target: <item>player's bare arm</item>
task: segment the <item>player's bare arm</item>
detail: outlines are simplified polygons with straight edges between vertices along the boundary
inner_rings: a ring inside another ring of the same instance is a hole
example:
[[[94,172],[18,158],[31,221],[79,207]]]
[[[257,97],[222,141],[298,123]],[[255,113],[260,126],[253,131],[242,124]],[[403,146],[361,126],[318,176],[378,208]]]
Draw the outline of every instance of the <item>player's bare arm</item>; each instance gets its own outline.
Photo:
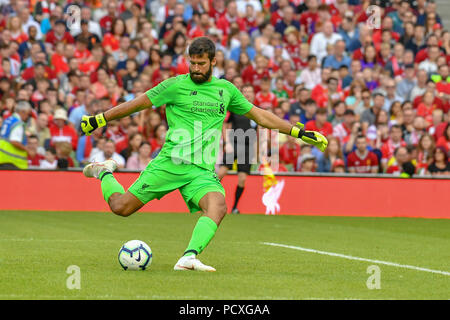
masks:
[[[312,131],[306,131],[303,129],[304,125],[300,123],[297,123],[297,126],[293,126],[288,122],[280,118],[274,114],[262,109],[256,107],[252,107],[250,111],[245,114],[245,116],[251,119],[261,126],[270,129],[276,129],[285,134],[301,139],[305,142],[313,145],[323,152],[326,148],[328,144],[327,139],[323,135],[318,132]]]
[[[105,112],[104,115],[106,121],[114,120],[122,118],[134,113],[139,112],[145,109],[152,107],[152,104],[146,94],[141,94],[141,95],[132,100],[123,103]]]
[[[145,109],[152,107],[152,103],[146,94],[142,94],[131,101],[125,102],[101,114],[97,114],[96,116],[86,116],[86,115],[82,117],[81,126],[82,130],[86,135],[90,135],[93,131],[100,127],[105,126],[107,121],[119,119],[130,115],[134,113],[139,112]]]
[[[266,128],[271,129],[278,129],[281,133],[289,135],[293,126],[288,122],[280,118],[274,114],[263,109],[258,108],[254,106],[249,112],[244,115],[254,121],[259,125]]]

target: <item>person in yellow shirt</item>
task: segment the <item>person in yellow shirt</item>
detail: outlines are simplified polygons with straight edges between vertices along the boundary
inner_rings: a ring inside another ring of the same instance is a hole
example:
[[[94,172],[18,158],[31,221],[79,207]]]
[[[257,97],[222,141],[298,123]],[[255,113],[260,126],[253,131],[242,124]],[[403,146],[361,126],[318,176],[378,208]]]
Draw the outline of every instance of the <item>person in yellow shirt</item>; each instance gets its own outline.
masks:
[[[27,101],[19,101],[15,107],[15,113],[4,121],[0,131],[0,169],[28,169],[25,126],[30,114],[31,106]]]

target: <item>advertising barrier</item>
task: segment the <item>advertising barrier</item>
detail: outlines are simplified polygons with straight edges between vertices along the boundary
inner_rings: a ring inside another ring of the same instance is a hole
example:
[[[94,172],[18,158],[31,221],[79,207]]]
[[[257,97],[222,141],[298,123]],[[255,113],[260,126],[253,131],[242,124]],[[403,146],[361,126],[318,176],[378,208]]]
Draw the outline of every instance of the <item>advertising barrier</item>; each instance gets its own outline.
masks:
[[[239,203],[239,210],[245,214],[308,215],[334,216],[391,217],[450,218],[450,179],[410,179],[377,177],[289,176],[276,176],[278,183],[265,193],[263,187],[263,177],[259,175],[250,175],[247,180],[244,192]],[[0,171],[0,210],[80,211],[110,211],[102,196],[100,182],[96,179],[87,179],[78,171]],[[175,191],[159,200],[154,200],[143,207],[140,212],[189,212],[179,192]],[[237,180],[237,175],[228,175],[222,181],[227,195],[226,199],[228,208],[232,207]],[[138,178],[138,173],[125,172],[113,174],[126,190]]]

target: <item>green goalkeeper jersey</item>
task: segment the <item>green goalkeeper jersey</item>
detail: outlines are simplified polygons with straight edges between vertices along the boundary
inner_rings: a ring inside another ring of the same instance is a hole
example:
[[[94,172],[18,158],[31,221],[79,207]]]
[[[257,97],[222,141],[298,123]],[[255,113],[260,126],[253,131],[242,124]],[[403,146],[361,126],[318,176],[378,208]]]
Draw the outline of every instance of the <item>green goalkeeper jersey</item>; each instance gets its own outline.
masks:
[[[253,106],[231,82],[214,77],[209,81],[199,84],[192,81],[189,74],[185,74],[165,80],[145,93],[155,107],[166,105],[166,115],[169,128],[164,145],[157,158],[163,157],[175,164],[193,164],[209,170],[214,170],[220,144],[223,122],[228,111],[241,115],[248,113]]]

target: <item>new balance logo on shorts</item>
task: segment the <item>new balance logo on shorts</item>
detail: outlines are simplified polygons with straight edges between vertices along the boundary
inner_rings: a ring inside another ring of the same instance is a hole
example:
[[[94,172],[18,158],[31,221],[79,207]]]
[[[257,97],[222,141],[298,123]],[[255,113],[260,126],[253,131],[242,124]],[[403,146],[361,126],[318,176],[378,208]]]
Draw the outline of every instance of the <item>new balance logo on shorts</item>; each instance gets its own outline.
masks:
[[[143,189],[147,189],[145,188],[151,187],[149,185],[144,183],[141,188]]]

